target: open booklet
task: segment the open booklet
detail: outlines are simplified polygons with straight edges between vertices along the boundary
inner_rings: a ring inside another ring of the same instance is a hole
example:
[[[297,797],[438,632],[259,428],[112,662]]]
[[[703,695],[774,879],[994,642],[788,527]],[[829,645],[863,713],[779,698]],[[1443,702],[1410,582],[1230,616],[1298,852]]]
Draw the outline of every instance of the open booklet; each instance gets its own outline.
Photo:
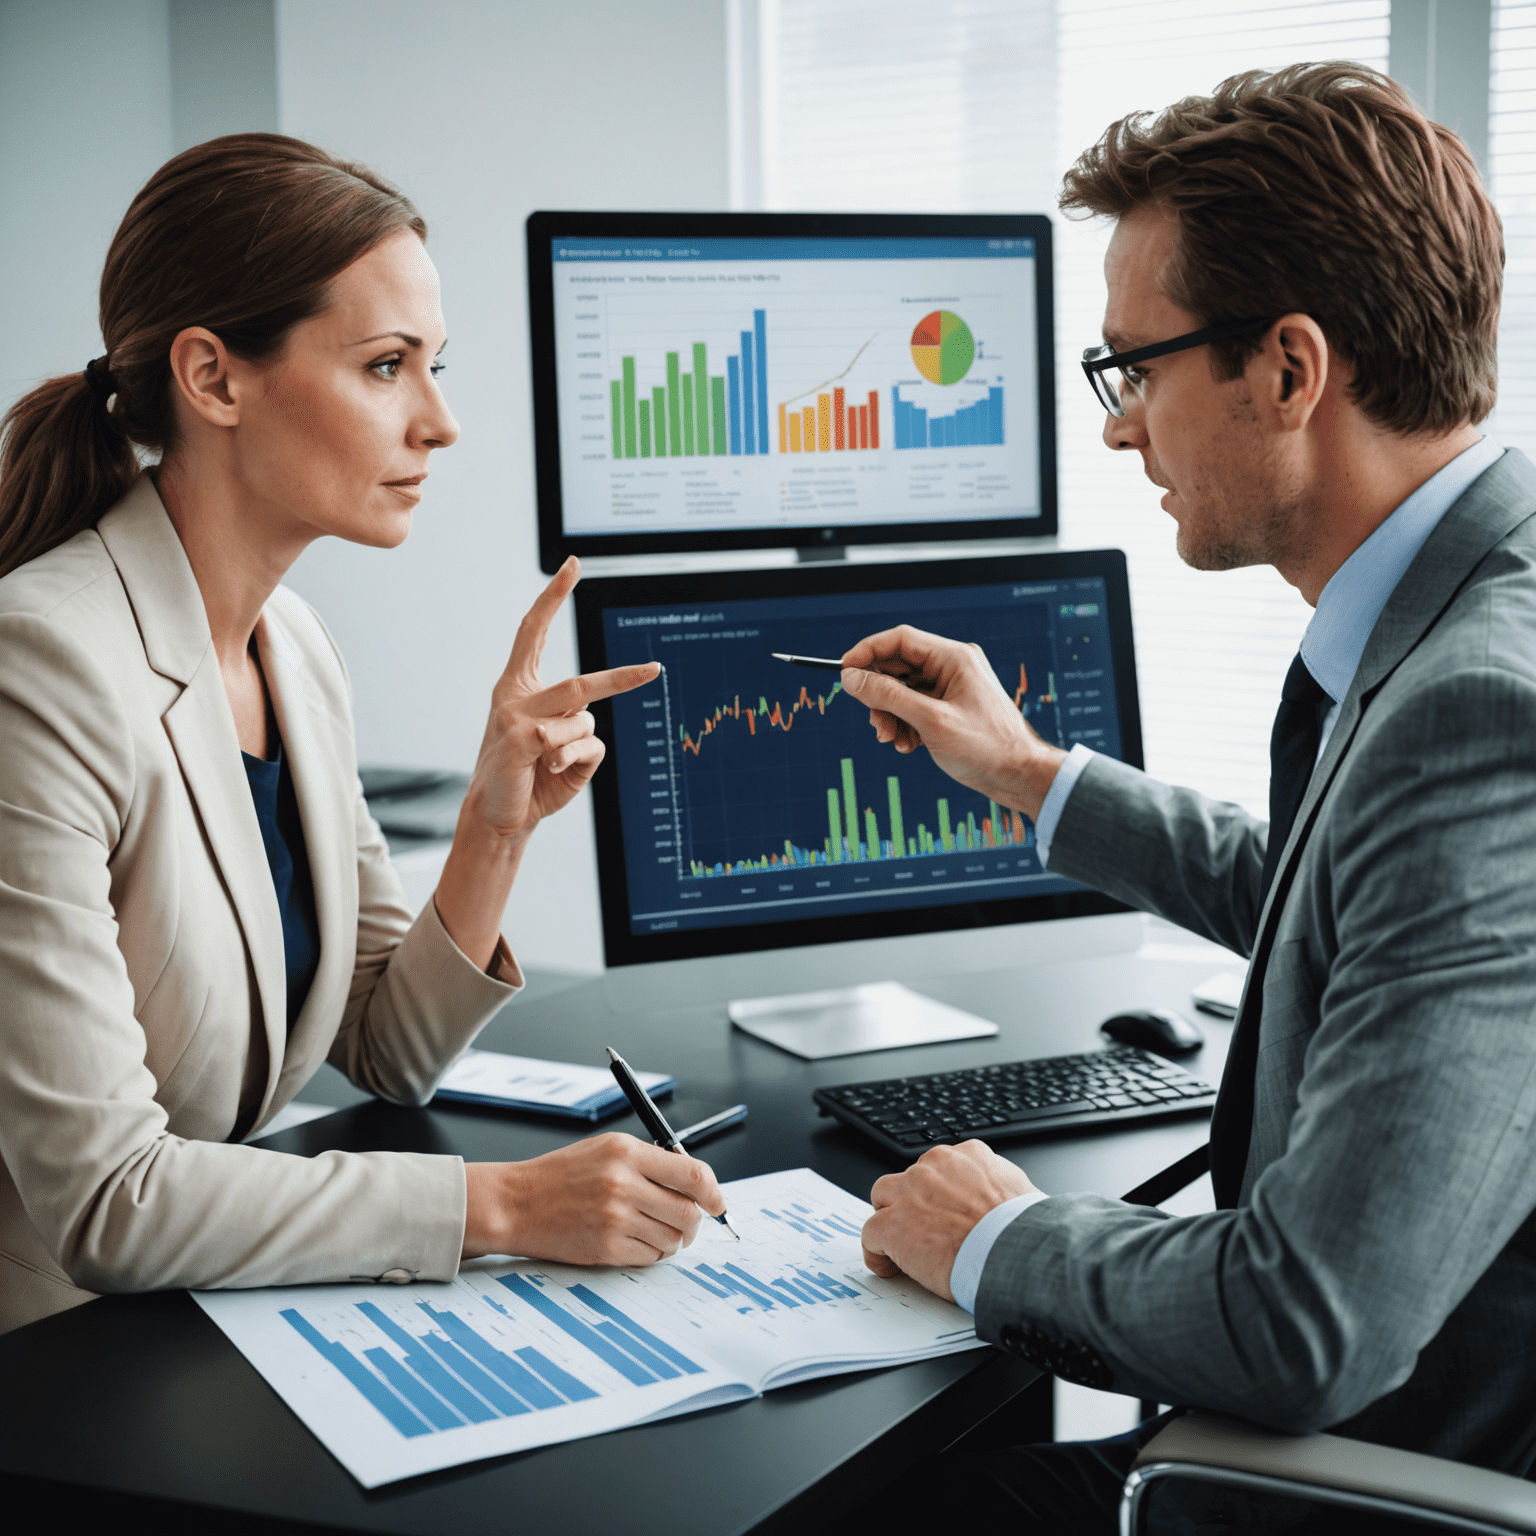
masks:
[[[649,1268],[584,1269],[538,1261],[475,1261],[448,1284],[322,1286],[194,1293],[195,1299],[309,1428],[362,1485],[369,1488],[460,1463],[591,1435],[756,1396],[772,1388],[841,1372],[902,1363],[977,1347],[971,1316],[906,1279],[880,1280],[863,1266],[858,1233],[873,1208],[805,1168],[727,1183],[723,1188],[740,1243],[706,1219],[693,1246]]]

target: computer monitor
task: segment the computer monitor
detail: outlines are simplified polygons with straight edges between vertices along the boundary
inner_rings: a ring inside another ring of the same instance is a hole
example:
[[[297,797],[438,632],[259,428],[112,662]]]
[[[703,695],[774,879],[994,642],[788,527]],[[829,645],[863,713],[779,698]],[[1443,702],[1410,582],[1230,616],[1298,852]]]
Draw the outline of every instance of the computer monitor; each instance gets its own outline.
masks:
[[[809,552],[853,544],[1006,538],[1057,533],[1051,227],[1044,215],[684,215],[537,212],[527,222],[540,549],[543,568],[552,572],[567,557],[785,546]]]
[[[818,985],[912,973],[910,936],[1010,928],[1008,937],[982,933],[962,961],[1004,967],[1020,956],[1019,932],[1049,923],[1052,954],[1082,952],[1067,930],[1129,909],[1041,868],[1028,820],[949,779],[922,748],[907,756],[877,742],[864,709],[843,692],[838,672],[785,664],[773,652],[835,658],[864,635],[903,623],[981,645],[1006,692],[1036,731],[1065,748],[1079,742],[1140,767],[1142,749],[1125,559],[1117,550],[916,563],[801,566],[754,572],[698,573],[585,580],[576,591],[576,616],[583,671],[654,659],[664,668],[656,682],[596,707],[597,728],[609,751],[593,795],[606,961],[620,1007],[666,994],[637,983],[656,970],[671,978],[673,1000],[699,992],[679,983],[675,962],[726,960],[733,995],[800,992]],[[1098,933],[1090,947],[1129,947],[1140,928],[1114,917],[1115,938]],[[831,976],[815,957],[835,948],[839,958]]]

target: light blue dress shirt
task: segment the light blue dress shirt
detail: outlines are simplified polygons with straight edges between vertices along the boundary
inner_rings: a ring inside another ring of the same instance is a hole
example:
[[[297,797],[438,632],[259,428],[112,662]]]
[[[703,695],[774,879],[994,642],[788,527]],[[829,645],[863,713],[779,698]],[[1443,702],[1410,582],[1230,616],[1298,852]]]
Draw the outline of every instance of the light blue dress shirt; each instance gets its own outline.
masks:
[[[1381,611],[1433,530],[1453,504],[1505,451],[1490,438],[1483,437],[1435,474],[1400,504],[1338,569],[1323,589],[1299,647],[1309,672],[1334,702],[1324,721],[1319,750],[1321,756]],[[949,1282],[957,1304],[972,1312],[986,1258],[998,1236],[1022,1211],[1048,1196],[1037,1193],[1018,1197],[993,1209],[970,1231],[957,1256]],[[1069,796],[1094,753],[1079,743],[1072,748],[1052,783],[1036,823],[1036,847],[1042,866],[1048,866],[1050,845]]]

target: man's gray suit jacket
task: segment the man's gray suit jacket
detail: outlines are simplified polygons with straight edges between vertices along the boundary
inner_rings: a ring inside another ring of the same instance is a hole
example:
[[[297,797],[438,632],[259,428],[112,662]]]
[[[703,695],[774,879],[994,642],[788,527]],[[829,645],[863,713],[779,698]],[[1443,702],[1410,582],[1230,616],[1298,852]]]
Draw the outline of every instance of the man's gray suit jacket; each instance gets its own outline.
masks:
[[[1231,1412],[1288,1431],[1324,1429],[1529,1476],[1536,1455],[1536,802],[1536,467],[1509,451],[1452,506],[1393,593],[1374,629],[1291,832],[1267,901],[1259,892],[1268,828],[1241,811],[1098,757],[1074,786],[1053,840],[1049,867],[1251,956],[1250,972],[1211,1134],[1217,1212],[1179,1219],[1092,1195],[1058,1195],[1023,1212],[989,1253],[975,1304],[979,1334],[1063,1376],[1144,1398]]]

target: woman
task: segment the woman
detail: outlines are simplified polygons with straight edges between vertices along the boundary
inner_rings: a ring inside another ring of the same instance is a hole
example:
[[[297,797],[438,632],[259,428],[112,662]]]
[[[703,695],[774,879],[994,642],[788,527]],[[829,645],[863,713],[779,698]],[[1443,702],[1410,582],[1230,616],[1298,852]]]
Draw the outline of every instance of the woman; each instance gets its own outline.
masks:
[[[676,1250],[723,1201],[706,1166],[621,1136],[598,1137],[526,1163],[465,1165],[456,1158],[385,1152],[299,1158],[241,1145],[328,1059],[373,1093],[412,1104],[430,1099],[440,1075],[522,983],[498,925],[529,833],[582,789],[603,757],[586,703],[651,681],[654,667],[630,667],[543,687],[537,669],[549,622],[578,577],[574,561],[559,573],[519,627],[435,898],[414,921],[358,787],[346,671],[320,619],[279,580],[318,536],[389,548],[406,538],[432,453],[459,435],[435,381],[445,334],[423,222],[407,199],[369,172],[281,135],[215,139],[168,162],[134,200],[108,254],[100,295],[105,356],[26,395],[6,417],[0,489],[0,1330],[113,1291],[391,1278],[450,1279],[461,1257],[510,1252],[588,1263],[644,1263]]]

